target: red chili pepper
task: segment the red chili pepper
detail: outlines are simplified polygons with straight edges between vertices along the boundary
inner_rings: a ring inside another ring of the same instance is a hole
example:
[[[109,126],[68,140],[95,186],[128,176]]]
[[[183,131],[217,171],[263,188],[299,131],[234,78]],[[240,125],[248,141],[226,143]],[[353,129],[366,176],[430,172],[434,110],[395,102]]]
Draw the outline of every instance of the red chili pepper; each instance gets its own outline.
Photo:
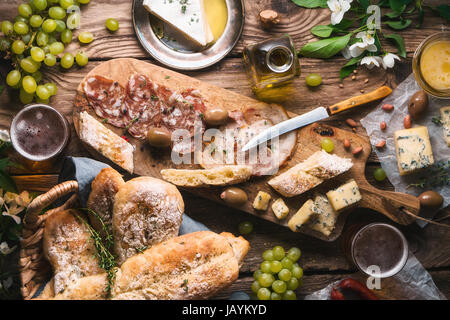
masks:
[[[370,290],[364,285],[358,281],[350,278],[348,278],[343,280],[339,283],[339,287],[342,289],[348,289],[353,291],[359,294],[363,299],[368,300],[379,300],[378,296],[377,296]]]
[[[331,292],[331,296],[330,294],[331,300],[346,300],[344,296],[340,291],[335,288],[333,288]]]
[[[126,136],[122,136],[123,139],[128,142],[129,140]]]

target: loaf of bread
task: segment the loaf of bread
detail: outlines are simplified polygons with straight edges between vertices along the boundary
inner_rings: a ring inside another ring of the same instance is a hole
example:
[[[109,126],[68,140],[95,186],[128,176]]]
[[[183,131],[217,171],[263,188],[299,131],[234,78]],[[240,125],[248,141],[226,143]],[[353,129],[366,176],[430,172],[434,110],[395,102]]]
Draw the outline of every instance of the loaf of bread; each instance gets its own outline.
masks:
[[[252,174],[252,167],[244,165],[231,165],[227,166],[224,166],[208,169],[191,170],[179,169],[165,169],[160,171],[163,179],[172,183],[178,186],[189,187],[225,186],[243,182],[249,179]]]
[[[57,294],[63,292],[69,285],[74,283],[80,278],[99,273],[104,272],[99,266],[99,262],[96,255],[96,249],[87,226],[76,217],[86,218],[79,211],[73,210],[67,210],[53,214],[46,219],[43,237],[43,244],[44,254],[52,266],[54,273],[54,292]]]
[[[128,258],[145,249],[178,235],[184,209],[184,203],[181,194],[175,186],[162,180],[150,177],[141,177],[130,180],[121,186],[115,196],[112,221],[115,251],[119,266]]]
[[[178,299],[206,299],[232,284],[238,277],[239,267],[249,249],[249,243],[241,237],[237,238],[228,233],[218,234],[208,231],[201,231],[173,238],[152,247],[126,260],[117,271],[116,278],[111,293],[111,299],[167,300]],[[56,295],[55,299],[105,299],[107,280],[105,273],[80,279],[60,294]]]
[[[91,185],[91,192],[88,199],[87,206],[91,210],[88,215],[91,225],[101,236],[103,240],[106,235],[103,226],[102,221],[107,229],[107,230],[111,230],[114,201],[115,196],[121,186],[125,184],[121,174],[111,168],[103,168],[93,181]]]
[[[286,197],[292,197],[303,193],[315,187],[328,179],[332,178],[349,170],[353,165],[352,160],[347,158],[342,158],[333,154],[329,154],[323,150],[316,152],[307,159],[274,178],[268,181],[269,185],[282,195]]]

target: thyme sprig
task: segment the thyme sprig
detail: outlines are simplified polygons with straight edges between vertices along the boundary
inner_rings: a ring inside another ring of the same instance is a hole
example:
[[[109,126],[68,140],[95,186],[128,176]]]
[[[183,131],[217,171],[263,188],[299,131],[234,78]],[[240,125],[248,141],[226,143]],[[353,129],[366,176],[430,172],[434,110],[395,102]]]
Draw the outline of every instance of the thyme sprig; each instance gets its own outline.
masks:
[[[418,188],[423,189],[431,187],[438,187],[448,185],[450,185],[450,179],[449,175],[450,167],[450,160],[444,161],[438,163],[427,169],[423,177],[416,182],[408,185],[407,188],[411,188],[414,187]]]

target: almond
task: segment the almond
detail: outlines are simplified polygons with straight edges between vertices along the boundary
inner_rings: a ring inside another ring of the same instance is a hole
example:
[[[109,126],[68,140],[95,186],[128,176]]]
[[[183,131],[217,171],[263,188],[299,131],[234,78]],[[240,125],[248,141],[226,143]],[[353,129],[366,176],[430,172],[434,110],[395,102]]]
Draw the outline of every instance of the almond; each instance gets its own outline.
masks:
[[[394,106],[390,104],[384,104],[382,107],[382,108],[384,111],[388,111],[388,112],[393,110],[394,108]]]
[[[385,121],[382,121],[380,124],[380,129],[384,131],[386,129],[387,125]]]
[[[407,129],[411,128],[411,126],[412,122],[411,117],[410,115],[406,115],[404,118],[403,122],[404,124],[404,128]]]
[[[384,140],[380,140],[375,146],[379,149],[381,149],[385,147],[386,143],[386,141]]]
[[[351,127],[353,128],[358,126],[357,122],[354,120],[350,118],[348,118],[347,120],[346,118],[346,123]]]
[[[361,153],[363,151],[363,147],[358,147],[354,149],[353,149],[352,153],[353,155],[357,155]]]
[[[343,143],[345,149],[349,149],[351,146],[351,144],[349,140],[347,139],[345,139]]]

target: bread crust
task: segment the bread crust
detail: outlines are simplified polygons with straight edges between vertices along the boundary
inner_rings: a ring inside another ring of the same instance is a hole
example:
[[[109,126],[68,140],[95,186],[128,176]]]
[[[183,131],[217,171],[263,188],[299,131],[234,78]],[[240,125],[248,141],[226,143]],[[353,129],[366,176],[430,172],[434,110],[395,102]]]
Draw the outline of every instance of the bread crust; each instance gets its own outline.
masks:
[[[115,243],[115,252],[117,256],[117,262],[120,265],[128,258],[139,252],[139,251],[178,235],[184,209],[184,203],[181,194],[175,186],[162,180],[150,177],[140,177],[131,180],[122,185],[115,196],[113,212],[112,226]]]

